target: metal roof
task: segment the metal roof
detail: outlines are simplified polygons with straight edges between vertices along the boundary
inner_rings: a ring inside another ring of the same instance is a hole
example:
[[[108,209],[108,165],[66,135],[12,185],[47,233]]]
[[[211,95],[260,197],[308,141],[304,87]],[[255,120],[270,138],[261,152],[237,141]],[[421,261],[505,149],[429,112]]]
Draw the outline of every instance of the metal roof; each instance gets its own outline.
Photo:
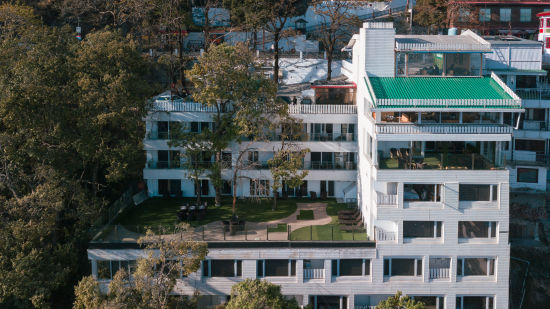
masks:
[[[521,108],[521,99],[508,88],[495,74],[490,77],[369,77],[365,79],[374,108],[411,108],[415,107],[424,108],[497,108],[514,109]]]
[[[449,36],[449,35],[395,35],[396,46],[396,50],[401,51],[430,51],[434,52],[438,51],[477,52],[490,52],[490,45],[480,37],[469,30],[460,35]]]

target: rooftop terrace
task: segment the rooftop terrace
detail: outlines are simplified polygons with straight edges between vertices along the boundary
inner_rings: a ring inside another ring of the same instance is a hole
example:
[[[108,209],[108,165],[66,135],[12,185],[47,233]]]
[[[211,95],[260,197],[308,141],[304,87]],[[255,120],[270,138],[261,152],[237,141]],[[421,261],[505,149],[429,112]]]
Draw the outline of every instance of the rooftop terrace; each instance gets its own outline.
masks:
[[[198,241],[217,242],[245,241],[249,242],[282,241],[286,242],[303,241],[368,241],[365,228],[355,224],[349,225],[341,224],[338,215],[338,211],[349,209],[349,204],[337,203],[334,199],[320,200],[313,200],[304,198],[279,200],[277,210],[272,210],[272,200],[266,198],[258,200],[238,200],[237,209],[237,214],[243,223],[230,230],[226,223],[231,217],[231,202],[227,197],[220,207],[209,206],[205,212],[183,220],[193,227],[191,238]],[[93,238],[92,243],[108,243],[112,244],[127,243],[134,243],[149,229],[156,233],[168,237],[177,237],[178,212],[181,205],[193,204],[195,198],[150,198],[141,204],[125,209],[112,223],[107,225]],[[213,199],[205,199],[209,205],[213,205]]]
[[[370,77],[364,78],[375,109],[376,108],[484,108],[521,109],[521,99],[500,80],[495,74],[490,77]]]

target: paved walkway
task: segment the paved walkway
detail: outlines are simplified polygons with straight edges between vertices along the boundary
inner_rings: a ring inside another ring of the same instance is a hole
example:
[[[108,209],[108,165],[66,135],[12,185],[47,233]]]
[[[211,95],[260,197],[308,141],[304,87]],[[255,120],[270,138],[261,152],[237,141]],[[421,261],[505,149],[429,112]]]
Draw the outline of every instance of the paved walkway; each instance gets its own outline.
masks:
[[[314,203],[297,203],[297,210],[291,215],[285,218],[274,220],[267,222],[246,222],[246,229],[243,231],[237,231],[234,235],[230,235],[229,232],[225,232],[222,221],[215,221],[195,228],[193,234],[193,239],[211,241],[236,240],[288,240],[288,231],[282,232],[268,232],[268,228],[276,228],[278,224],[286,224],[290,227],[291,231],[307,226],[314,225],[323,225],[330,224],[332,219],[326,212],[327,203],[317,202]],[[104,238],[110,241],[135,242],[141,235],[132,231],[130,231],[121,226],[113,227],[111,231],[103,231],[108,235]],[[314,215],[314,219],[310,220],[298,220],[297,217],[301,210],[313,210]]]

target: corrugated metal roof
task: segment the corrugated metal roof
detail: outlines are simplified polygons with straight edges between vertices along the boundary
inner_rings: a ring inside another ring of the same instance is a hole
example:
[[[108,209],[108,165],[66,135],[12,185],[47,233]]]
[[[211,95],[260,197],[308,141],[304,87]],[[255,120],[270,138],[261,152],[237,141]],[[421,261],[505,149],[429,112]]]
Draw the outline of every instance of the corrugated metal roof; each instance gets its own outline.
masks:
[[[454,100],[458,99],[471,100],[497,100],[504,99],[508,100],[513,99],[496,81],[489,77],[470,78],[450,77],[369,77],[374,92],[377,99],[431,99]]]

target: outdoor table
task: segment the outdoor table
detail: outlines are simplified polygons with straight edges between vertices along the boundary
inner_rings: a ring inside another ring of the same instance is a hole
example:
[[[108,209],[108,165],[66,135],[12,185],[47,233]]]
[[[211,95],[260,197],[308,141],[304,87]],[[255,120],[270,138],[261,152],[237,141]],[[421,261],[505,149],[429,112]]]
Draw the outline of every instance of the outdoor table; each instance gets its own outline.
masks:
[[[181,206],[180,205],[180,210],[187,210],[187,206],[185,205]]]

